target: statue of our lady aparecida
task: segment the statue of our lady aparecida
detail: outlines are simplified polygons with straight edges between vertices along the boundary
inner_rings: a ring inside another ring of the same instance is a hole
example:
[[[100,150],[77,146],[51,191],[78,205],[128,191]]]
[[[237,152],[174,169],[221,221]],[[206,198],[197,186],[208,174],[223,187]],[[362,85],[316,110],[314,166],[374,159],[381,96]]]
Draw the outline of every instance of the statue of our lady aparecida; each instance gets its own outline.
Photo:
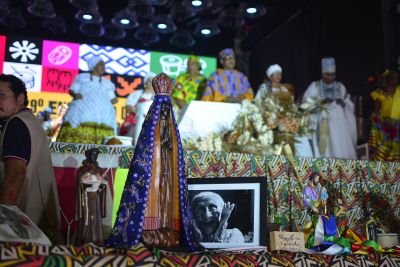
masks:
[[[124,188],[115,224],[110,237],[105,242],[106,246],[127,248],[142,241],[146,246],[159,247],[187,247],[193,251],[203,249],[194,239],[189,203],[182,146],[178,129],[173,112],[170,94],[173,88],[173,83],[166,74],[162,73],[153,78],[153,85],[155,96],[142,127],[135,150],[126,182]]]

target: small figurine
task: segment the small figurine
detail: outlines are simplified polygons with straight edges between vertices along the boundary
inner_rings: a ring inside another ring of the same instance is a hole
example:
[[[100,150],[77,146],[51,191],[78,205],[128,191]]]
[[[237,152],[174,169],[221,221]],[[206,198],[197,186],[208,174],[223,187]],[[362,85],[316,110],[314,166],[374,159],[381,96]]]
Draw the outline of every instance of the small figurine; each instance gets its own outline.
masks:
[[[92,148],[85,152],[86,159],[82,161],[82,166],[78,169],[77,178],[77,186],[75,208],[75,219],[78,223],[75,241],[76,246],[91,242],[102,245],[103,240],[102,218],[106,217],[106,196],[107,182],[104,178],[105,175],[97,162],[97,158],[100,151],[96,148]]]
[[[321,185],[320,180],[320,176],[317,174],[313,174],[309,179],[309,181],[303,192],[303,201],[306,207],[310,210],[312,214],[319,215],[327,215],[327,209],[326,205],[328,197],[329,197],[327,191],[325,187]]]

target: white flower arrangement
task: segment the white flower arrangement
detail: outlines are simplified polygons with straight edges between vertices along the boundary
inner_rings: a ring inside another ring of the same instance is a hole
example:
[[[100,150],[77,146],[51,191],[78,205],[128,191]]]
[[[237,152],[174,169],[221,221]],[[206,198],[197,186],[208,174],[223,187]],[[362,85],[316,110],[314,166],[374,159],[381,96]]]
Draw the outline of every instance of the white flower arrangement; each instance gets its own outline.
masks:
[[[193,149],[211,151],[224,151],[248,153],[276,154],[280,154],[283,145],[289,143],[294,149],[295,136],[304,136],[311,137],[313,132],[310,115],[319,110],[321,107],[316,99],[310,98],[301,104],[293,103],[293,96],[288,93],[282,95],[270,94],[265,99],[255,101],[243,100],[240,112],[237,117],[232,130],[227,130],[220,133],[212,133],[204,138],[198,138],[183,140],[184,149]]]

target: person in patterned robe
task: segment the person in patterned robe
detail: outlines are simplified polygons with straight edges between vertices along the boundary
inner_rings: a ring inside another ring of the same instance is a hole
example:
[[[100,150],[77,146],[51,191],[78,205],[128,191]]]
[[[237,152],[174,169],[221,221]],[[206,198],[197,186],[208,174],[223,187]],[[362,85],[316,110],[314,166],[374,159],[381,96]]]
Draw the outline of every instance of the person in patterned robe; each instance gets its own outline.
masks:
[[[245,99],[251,100],[254,98],[254,94],[250,84],[246,76],[241,72],[235,69],[234,68],[236,63],[234,51],[230,48],[226,48],[219,53],[220,62],[223,68],[218,68],[209,78],[207,82],[205,91],[202,98],[203,101],[229,102],[234,103],[238,103]]]

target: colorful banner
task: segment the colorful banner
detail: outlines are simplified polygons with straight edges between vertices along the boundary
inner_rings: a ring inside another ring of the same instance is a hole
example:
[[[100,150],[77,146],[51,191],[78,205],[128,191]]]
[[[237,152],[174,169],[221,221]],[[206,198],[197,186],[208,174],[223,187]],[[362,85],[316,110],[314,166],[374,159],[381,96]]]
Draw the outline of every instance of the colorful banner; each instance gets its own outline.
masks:
[[[186,72],[187,66],[187,59],[189,55],[158,52],[151,52],[150,67],[151,65],[150,71],[157,73],[163,72],[167,74],[171,78],[175,78],[181,73]],[[201,73],[207,77],[216,70],[216,65],[217,63],[215,58],[211,57],[200,57]]]
[[[8,62],[4,62],[3,67],[3,74],[11,74],[16,76],[22,80],[25,84],[28,92],[41,92],[42,69],[41,65],[22,63]]]
[[[119,100],[116,106],[117,122],[122,123],[126,115],[125,98],[136,91],[143,88],[143,78],[151,71],[157,73],[164,72],[174,79],[180,73],[186,71],[186,67],[188,55],[146,51],[138,49],[63,42],[52,40],[44,40],[14,36],[0,36],[0,73],[12,74],[20,78],[25,84],[28,90],[29,104],[35,114],[48,107],[52,108],[54,117],[59,104],[70,102],[72,98],[69,94],[69,89],[78,73],[88,71],[87,60],[95,55],[99,55],[106,62],[105,77],[113,82],[116,87],[115,92]],[[216,58],[208,57],[201,57],[200,61],[203,75],[208,76],[216,69]]]
[[[105,63],[106,67],[106,73],[110,74],[129,75],[133,76],[134,75],[145,76],[149,72],[150,68],[150,52],[146,50],[139,50],[130,48],[126,48],[106,46],[90,45],[86,44],[82,44],[80,48],[79,69],[83,71],[88,71],[87,60],[95,55],[101,56]]]
[[[28,38],[23,38],[8,36],[6,43],[7,43],[5,61],[10,62],[14,62],[28,64],[34,64],[41,65],[42,53],[42,41],[36,39]]]
[[[43,40],[43,48],[42,65],[51,68],[61,68],[74,69],[78,69],[79,55],[79,49],[80,45],[76,43],[72,43],[53,41]]]

